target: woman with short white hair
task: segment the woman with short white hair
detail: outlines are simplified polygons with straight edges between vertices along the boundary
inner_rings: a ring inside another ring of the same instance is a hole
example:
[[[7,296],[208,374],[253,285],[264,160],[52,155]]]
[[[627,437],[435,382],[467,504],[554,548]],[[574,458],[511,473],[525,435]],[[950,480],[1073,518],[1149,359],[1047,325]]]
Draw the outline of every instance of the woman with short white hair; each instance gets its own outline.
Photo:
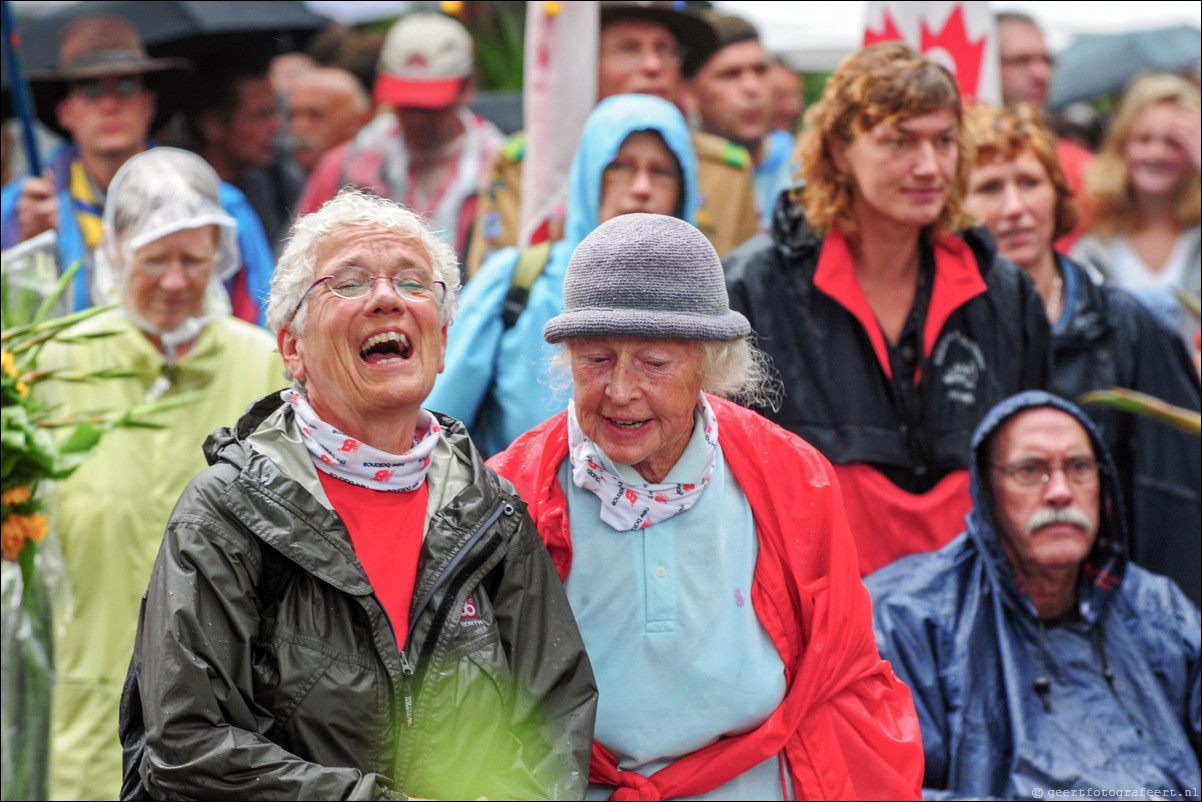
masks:
[[[395,799],[572,798],[582,794],[597,694],[588,661],[555,569],[512,487],[486,467],[460,422],[423,408],[436,376],[443,368],[447,327],[455,309],[459,275],[453,253],[414,212],[386,200],[348,189],[297,222],[274,279],[267,316],[293,386],[257,400],[232,428],[219,429],[205,444],[210,464],[180,497],[149,585],[133,659],[130,709],[145,712],[132,718],[122,741],[135,744],[141,725],[146,747],[128,775],[153,796],[167,798]]]

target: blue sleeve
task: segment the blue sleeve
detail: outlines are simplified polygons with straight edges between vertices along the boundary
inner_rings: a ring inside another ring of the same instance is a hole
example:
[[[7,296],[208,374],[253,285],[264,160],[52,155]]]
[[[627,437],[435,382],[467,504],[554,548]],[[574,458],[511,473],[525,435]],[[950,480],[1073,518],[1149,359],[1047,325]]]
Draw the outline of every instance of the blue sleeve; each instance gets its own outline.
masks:
[[[904,590],[895,594],[886,593],[882,586],[892,585],[889,576],[898,577],[894,564],[869,578],[865,583],[873,598],[873,624],[876,641],[881,658],[889,661],[896,676],[910,688],[922,735],[925,763],[923,799],[954,798],[954,789],[947,789],[950,758],[948,752],[948,712],[944,701],[945,695],[941,684],[936,640],[940,622],[935,620]]]
[[[501,314],[517,266],[519,253],[516,248],[506,248],[491,256],[476,275],[466,285],[460,297],[458,318],[449,326],[444,367],[424,405],[429,409],[445,413],[461,421],[470,431],[475,423],[478,412],[494,382],[497,358],[504,330]]]
[[[274,255],[261,222],[242,192],[230,184],[222,182],[220,190],[221,204],[237,223],[239,248],[241,252],[242,269],[246,274],[246,286],[258,309],[258,324],[265,327],[265,316],[271,280],[275,265]]]
[[[11,182],[0,189],[0,248],[8,249],[19,242],[19,227],[16,215],[16,206],[24,180],[24,177]]]
[[[1171,579],[1150,572],[1132,563],[1123,582],[1121,592],[1127,603],[1120,610],[1127,617],[1126,626],[1137,638],[1137,646],[1146,657],[1150,668],[1170,706],[1178,718],[1196,755],[1202,748],[1202,612]]]

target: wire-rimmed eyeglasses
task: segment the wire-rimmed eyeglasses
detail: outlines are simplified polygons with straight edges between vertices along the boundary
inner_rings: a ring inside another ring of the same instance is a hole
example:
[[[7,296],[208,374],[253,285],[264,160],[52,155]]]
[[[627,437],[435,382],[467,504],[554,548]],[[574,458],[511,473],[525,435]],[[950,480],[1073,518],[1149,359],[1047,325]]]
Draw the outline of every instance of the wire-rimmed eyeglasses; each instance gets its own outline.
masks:
[[[324,282],[329,282],[329,289],[335,296],[352,301],[369,295],[376,281],[381,279],[390,281],[395,291],[406,301],[417,303],[435,301],[440,304],[445,300],[447,289],[445,281],[433,279],[420,272],[408,271],[395,276],[373,275],[365,269],[357,266],[343,266],[329,275],[321,276],[309,286],[292,312],[294,317],[311,292]]]
[[[1086,456],[1068,458],[1061,466],[1053,467],[1048,461],[1041,459],[1028,459],[1009,465],[994,465],[990,466],[1015,480],[1020,485],[1031,487],[1041,483],[1046,484],[1050,481],[1051,475],[1058,470],[1063,471],[1067,480],[1072,484],[1083,485],[1090,484],[1098,479],[1100,467],[1096,459]]]

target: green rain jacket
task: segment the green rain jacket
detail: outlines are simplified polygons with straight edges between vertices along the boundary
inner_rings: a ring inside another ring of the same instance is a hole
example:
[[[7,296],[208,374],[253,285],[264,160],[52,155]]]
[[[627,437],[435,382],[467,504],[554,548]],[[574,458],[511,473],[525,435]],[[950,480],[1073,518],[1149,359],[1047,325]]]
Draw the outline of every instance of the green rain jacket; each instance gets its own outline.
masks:
[[[219,430],[205,444],[211,466],[188,487],[173,513],[143,606],[135,650],[147,736],[140,776],[152,797],[348,799],[394,798],[393,793],[443,799],[584,797],[597,694],[588,658],[554,568],[513,487],[484,466],[461,424],[447,417],[427,477],[429,501],[407,639],[399,650],[392,625],[355,554],[346,527],[328,503],[288,403],[275,394],[256,402],[233,430]],[[257,594],[266,547],[282,556],[283,580],[264,606]]]
[[[266,331],[230,317],[209,323],[175,368],[172,385],[163,398],[194,391],[202,393],[197,402],[156,414],[152,419],[164,428],[122,428],[108,433],[71,477],[56,484],[51,507],[53,526],[63,550],[70,603],[55,602],[55,681],[52,713],[50,798],[66,800],[117,799],[122,779],[121,747],[117,741],[118,705],[134,642],[139,607],[171,510],[186,486],[206,465],[202,447],[210,432],[239,418],[253,400],[285,384],[284,369],[273,338]],[[115,367],[136,372],[132,377],[86,383],[47,382],[38,385],[39,396],[63,416],[102,409],[120,411],[145,403],[147,391],[169,371],[162,354],[120,309],[102,314],[71,330],[73,336],[105,331],[115,335],[74,345],[51,343],[40,355],[38,367],[86,371]]]

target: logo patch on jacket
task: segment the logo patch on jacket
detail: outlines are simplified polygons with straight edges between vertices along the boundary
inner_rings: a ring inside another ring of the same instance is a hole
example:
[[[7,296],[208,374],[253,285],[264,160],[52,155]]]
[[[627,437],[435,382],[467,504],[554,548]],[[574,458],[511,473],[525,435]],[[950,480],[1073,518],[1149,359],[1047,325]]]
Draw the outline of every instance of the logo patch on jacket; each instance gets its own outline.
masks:
[[[934,366],[939,369],[939,382],[943,387],[949,400],[971,406],[976,403],[976,394],[980,379],[986,368],[983,352],[977,343],[960,332],[952,331],[944,335],[937,344],[932,354],[931,360]]]
[[[470,627],[485,626],[487,622],[480,619],[480,613],[479,608],[473,596],[469,596],[466,600],[462,609],[460,619],[460,627]]]

